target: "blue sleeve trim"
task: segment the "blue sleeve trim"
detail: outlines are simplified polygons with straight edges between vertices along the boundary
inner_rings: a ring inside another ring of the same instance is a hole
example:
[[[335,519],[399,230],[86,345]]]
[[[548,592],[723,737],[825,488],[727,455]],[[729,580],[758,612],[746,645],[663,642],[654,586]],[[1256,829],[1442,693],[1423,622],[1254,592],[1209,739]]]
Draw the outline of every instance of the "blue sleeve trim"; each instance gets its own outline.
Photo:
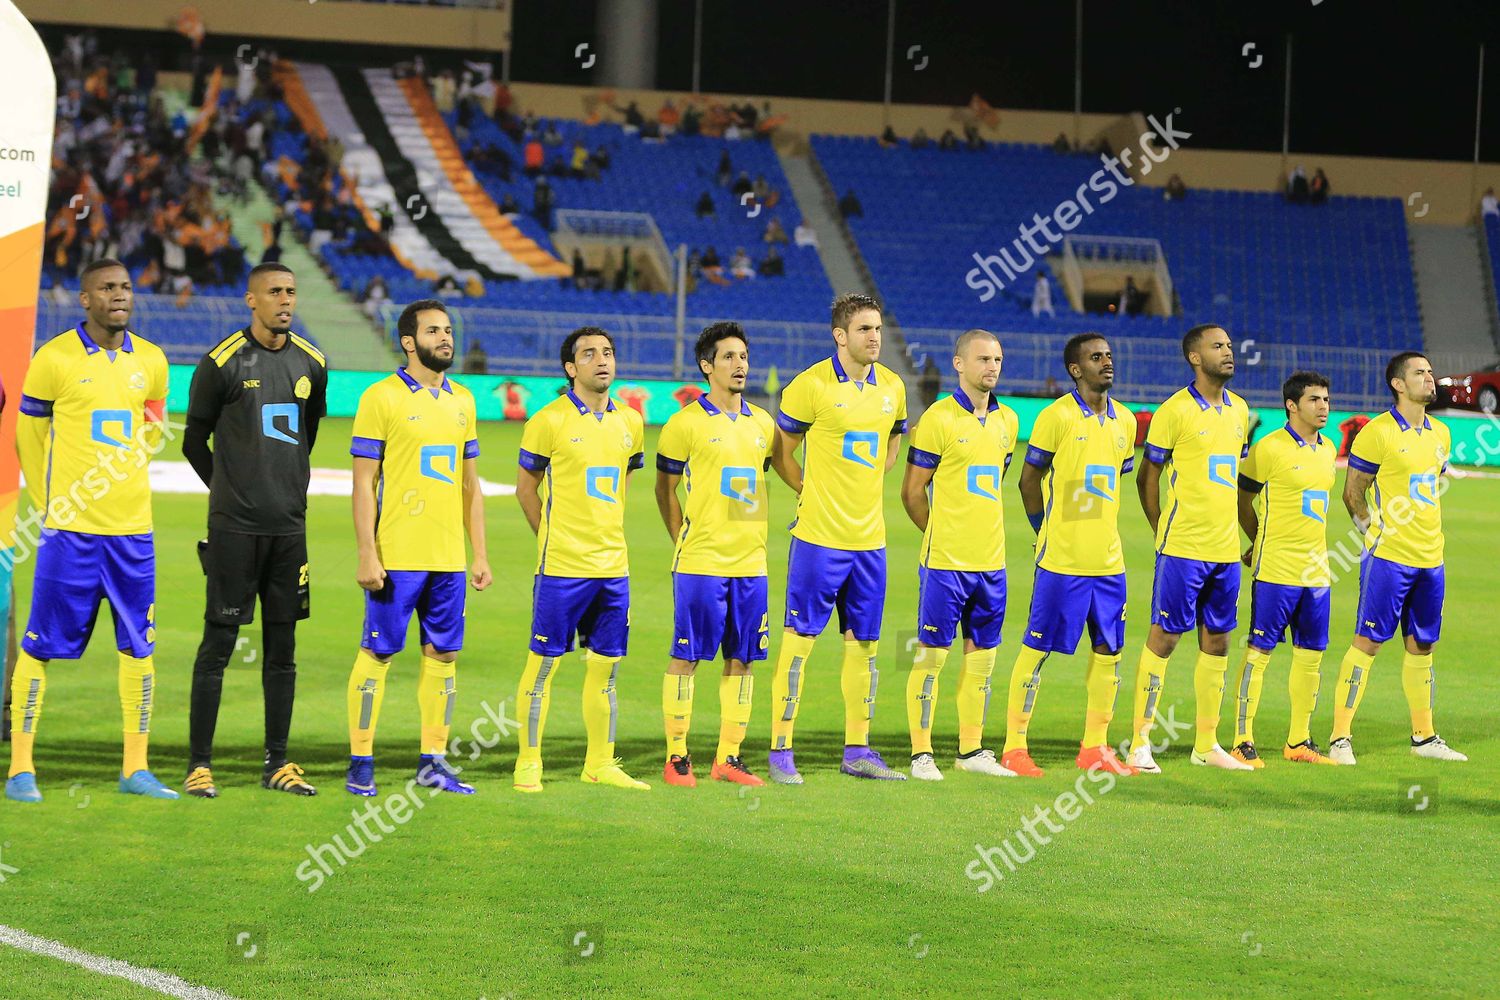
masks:
[[[1163,464],[1171,458],[1172,450],[1155,445],[1147,444],[1145,451],[1145,456],[1147,460],[1159,465]]]
[[[22,414],[35,417],[51,417],[53,412],[53,401],[40,399],[23,394],[19,406],[19,410]]]
[[[1024,461],[1027,464],[1044,471],[1050,467],[1052,462],[1054,453],[1034,446],[1028,446]]]
[[[1121,474],[1123,475],[1131,473],[1134,469],[1134,456],[1132,455],[1125,459],[1121,467]]]
[[[351,441],[350,454],[356,457],[378,460],[382,460],[386,444],[382,439],[354,436]]]
[[[521,467],[533,472],[540,472],[546,469],[550,463],[550,457],[536,454],[520,448],[518,461]]]
[[[637,452],[630,457],[626,471],[632,471],[641,469],[645,466],[644,452]]]
[[[464,459],[473,459],[479,457],[480,453],[480,447],[477,439],[466,441],[464,449]]]
[[[1007,454],[1005,458],[1003,468],[1007,470],[1012,462],[1014,456],[1012,452],[1012,454]]]
[[[908,420],[904,418],[895,422],[892,429],[891,434],[905,434],[908,430]]]
[[[1038,512],[1033,513],[1028,512],[1026,516],[1035,533],[1039,533],[1043,524],[1044,518],[1044,512]]]
[[[912,446],[908,452],[908,463],[924,468],[931,469],[937,468],[940,462],[940,455]]]
[[[1238,477],[1238,485],[1241,490],[1252,493],[1260,493],[1264,487],[1264,483],[1258,481],[1242,473]]]
[[[671,459],[659,453],[656,459],[656,467],[658,471],[672,475],[683,475],[687,462]]]
[[[1372,463],[1357,456],[1351,453],[1348,458],[1348,466],[1358,471],[1372,475],[1378,473],[1380,466],[1376,463]]]
[[[779,412],[776,419],[777,425],[783,430],[792,434],[803,435],[811,426],[811,422],[803,422],[791,417],[784,412]]]
[[[1250,447],[1248,442],[1242,446],[1241,456],[1240,456],[1242,460],[1248,458]]]

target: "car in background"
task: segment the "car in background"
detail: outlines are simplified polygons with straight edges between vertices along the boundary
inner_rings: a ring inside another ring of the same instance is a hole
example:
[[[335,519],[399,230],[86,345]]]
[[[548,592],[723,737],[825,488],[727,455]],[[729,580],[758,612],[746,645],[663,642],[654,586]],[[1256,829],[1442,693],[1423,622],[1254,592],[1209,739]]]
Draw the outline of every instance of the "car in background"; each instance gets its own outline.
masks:
[[[1450,406],[1477,409],[1487,414],[1500,414],[1500,362],[1467,374],[1441,377],[1437,382],[1440,403]]]

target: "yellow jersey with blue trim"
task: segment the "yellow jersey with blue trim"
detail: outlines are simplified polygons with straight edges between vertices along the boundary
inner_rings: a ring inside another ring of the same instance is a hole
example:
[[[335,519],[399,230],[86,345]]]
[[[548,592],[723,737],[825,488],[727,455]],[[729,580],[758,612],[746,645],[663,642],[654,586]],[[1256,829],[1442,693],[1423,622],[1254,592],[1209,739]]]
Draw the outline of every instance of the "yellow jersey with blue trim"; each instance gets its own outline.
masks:
[[[1025,463],[1045,472],[1042,488],[1044,506],[1042,526],[1036,542],[1036,565],[1052,573],[1079,576],[1113,576],[1126,571],[1118,526],[1122,478],[1133,470],[1136,421],[1130,409],[1106,395],[1104,412],[1095,412],[1076,389],[1049,404],[1038,415],[1030,433]]]
[[[990,572],[1005,569],[1004,507],[1001,486],[1016,446],[1019,419],[1013,410],[988,393],[983,414],[977,411],[970,397],[961,391],[938,401],[923,414],[912,434],[907,463],[934,470],[929,487],[929,517],[919,556],[920,566],[931,569],[971,572]]]
[[[168,390],[168,365],[164,353],[155,345],[126,330],[118,350],[101,348],[82,324],[45,342],[32,359],[24,380],[19,410],[22,417],[47,422],[18,429],[18,439],[32,500],[46,510],[43,527],[96,535],[130,535],[149,533],[153,525],[148,465],[161,446],[165,400]]]
[[[439,388],[429,390],[402,368],[367,388],[360,398],[354,421],[350,455],[380,461],[377,547],[383,566],[388,570],[463,572],[466,566],[463,496],[463,461],[479,457],[476,406],[471,392],[445,377]]]
[[[1157,554],[1210,562],[1235,562],[1239,561],[1238,494],[1239,463],[1248,453],[1249,408],[1242,398],[1224,388],[1220,399],[1209,401],[1191,384],[1169,397],[1153,415],[1147,437],[1146,458],[1163,466],[1161,481],[1161,511],[1156,534]]]
[[[1301,437],[1288,422],[1282,429],[1269,433],[1253,444],[1239,471],[1239,488],[1258,495],[1259,526],[1251,557],[1252,574],[1256,580],[1289,586],[1326,587],[1330,585],[1326,532],[1331,493],[1336,476],[1334,445],[1315,432],[1309,440]]]
[[[1447,469],[1451,451],[1451,432],[1445,424],[1425,414],[1421,425],[1415,428],[1394,407],[1372,418],[1359,432],[1351,448],[1348,467],[1374,476],[1370,524],[1366,537],[1367,548],[1374,557],[1417,568],[1433,568],[1443,564],[1445,539],[1442,524],[1440,480]]]
[[[624,505],[629,472],[644,465],[644,422],[640,413],[607,397],[604,411],[594,412],[572,390],[548,403],[525,423],[518,462],[527,471],[544,473],[540,494],[542,509],[538,532],[537,573],[557,578],[614,578],[628,575],[628,559],[624,528]]]
[[[768,411],[742,400],[739,410],[733,413],[722,410],[705,394],[670,416],[658,439],[657,470],[682,477],[688,493],[672,562],[672,572],[729,577],[765,576],[767,572],[766,554],[769,505],[767,477],[775,427]]]
[[[864,380],[851,380],[836,355],[815,364],[797,375],[783,390],[777,423],[787,433],[803,435],[803,484],[790,534],[811,544],[854,551],[884,548],[883,488],[889,437],[906,432],[907,410],[905,386],[895,373],[879,363],[872,364]]]

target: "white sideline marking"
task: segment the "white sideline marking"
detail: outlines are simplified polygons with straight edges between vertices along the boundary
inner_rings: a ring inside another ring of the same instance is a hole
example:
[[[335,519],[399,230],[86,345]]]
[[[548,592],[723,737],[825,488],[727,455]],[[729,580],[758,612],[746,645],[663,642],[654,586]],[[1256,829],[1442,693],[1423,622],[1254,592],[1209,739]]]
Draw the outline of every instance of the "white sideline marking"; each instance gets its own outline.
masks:
[[[36,936],[22,930],[0,924],[0,944],[76,965],[95,973],[123,979],[166,996],[195,1000],[236,1000],[232,996],[212,989],[193,985],[174,975],[77,950],[56,941]]]
[[[151,462],[149,473],[150,483],[153,493],[196,494],[206,495],[208,491],[187,461],[158,461]],[[310,496],[352,496],[352,471],[347,469],[312,468],[308,492]],[[514,494],[515,486],[481,480],[480,489],[485,496],[509,496]]]

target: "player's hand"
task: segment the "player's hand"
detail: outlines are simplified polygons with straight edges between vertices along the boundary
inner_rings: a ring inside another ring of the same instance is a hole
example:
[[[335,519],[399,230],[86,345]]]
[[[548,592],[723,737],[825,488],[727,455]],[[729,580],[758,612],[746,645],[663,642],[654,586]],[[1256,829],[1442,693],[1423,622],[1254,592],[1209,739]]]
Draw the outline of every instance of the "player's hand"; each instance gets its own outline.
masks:
[[[1252,564],[1252,555],[1254,547],[1253,544],[1248,546],[1242,555],[1241,560],[1246,567],[1250,567]]]
[[[373,592],[377,592],[383,589],[387,574],[378,556],[372,554],[367,556],[360,556],[356,579],[361,588]]]
[[[475,591],[482,591],[488,588],[494,580],[487,559],[475,559],[471,567],[471,585]]]

